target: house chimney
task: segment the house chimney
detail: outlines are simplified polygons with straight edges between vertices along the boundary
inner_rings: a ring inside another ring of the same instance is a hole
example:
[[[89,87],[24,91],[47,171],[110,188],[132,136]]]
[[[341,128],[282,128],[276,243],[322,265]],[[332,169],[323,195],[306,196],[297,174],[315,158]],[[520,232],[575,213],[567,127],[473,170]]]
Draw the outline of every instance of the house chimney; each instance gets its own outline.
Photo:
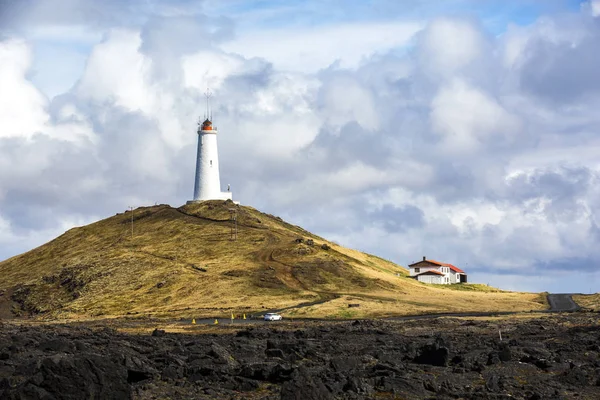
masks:
[[[424,255],[423,257],[423,261],[426,261],[426,257]]]

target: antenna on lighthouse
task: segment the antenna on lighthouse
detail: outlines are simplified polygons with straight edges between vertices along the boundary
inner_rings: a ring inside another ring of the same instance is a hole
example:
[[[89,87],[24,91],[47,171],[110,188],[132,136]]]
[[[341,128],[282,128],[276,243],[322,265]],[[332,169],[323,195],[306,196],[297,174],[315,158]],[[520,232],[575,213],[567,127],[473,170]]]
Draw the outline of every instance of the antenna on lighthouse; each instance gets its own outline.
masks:
[[[210,112],[209,101],[209,100],[212,95],[212,93],[208,87],[205,93],[204,94],[206,98],[206,118],[210,120],[212,120],[212,116]]]

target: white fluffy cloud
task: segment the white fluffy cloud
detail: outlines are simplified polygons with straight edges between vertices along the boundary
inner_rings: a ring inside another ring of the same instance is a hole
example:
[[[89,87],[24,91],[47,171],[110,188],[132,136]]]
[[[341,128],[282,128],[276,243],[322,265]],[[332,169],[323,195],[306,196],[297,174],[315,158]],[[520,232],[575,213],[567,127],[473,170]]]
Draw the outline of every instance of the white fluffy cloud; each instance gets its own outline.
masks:
[[[423,23],[417,22],[368,23],[351,23],[300,30],[293,27],[266,30],[241,36],[230,42],[223,45],[224,50],[250,57],[259,57],[269,60],[278,68],[288,71],[313,72],[328,67],[335,62],[339,62],[340,66],[346,68],[355,68],[372,55],[387,52],[391,49],[407,45],[414,34],[422,29]]]
[[[0,137],[30,137],[43,128],[48,118],[46,113],[47,99],[24,77],[31,65],[32,60],[30,47],[24,40],[14,39],[9,39],[0,42]]]
[[[479,89],[470,85],[459,79],[455,79],[440,87],[439,91],[432,100],[430,116],[433,130],[441,135],[442,139],[439,144],[442,151],[447,151],[456,156],[471,154],[481,150],[481,146],[496,138],[494,145],[499,146],[500,142],[510,144],[518,138],[520,131],[519,119],[508,112],[494,99],[490,95]]]
[[[190,4],[146,8],[138,19],[118,2],[108,2],[98,19],[91,16],[88,2],[72,0],[78,12],[63,9],[44,26],[40,5],[22,10],[12,27],[34,21],[41,27],[57,25],[56,33],[75,29],[85,33],[76,45],[88,52],[85,67],[64,92],[48,98],[35,86],[31,73],[38,36],[12,31],[0,43],[0,258],[47,240],[72,225],[84,223],[133,206],[166,202],[179,206],[192,195],[197,118],[205,113],[204,92],[209,85],[214,94],[211,111],[218,127],[223,185],[231,182],[236,200],[282,216],[339,242],[407,264],[425,255],[464,266],[475,280],[521,289],[544,289],[539,285],[526,286],[517,277],[554,273],[557,277],[575,267],[593,276],[600,257],[600,208],[599,173],[600,86],[595,83],[600,57],[592,50],[600,35],[593,1],[579,13],[544,17],[525,27],[510,26],[505,34],[494,38],[480,23],[458,18],[437,18],[426,24],[420,21],[371,22],[288,29],[270,28],[252,32],[235,31],[235,22],[225,18],[208,18]],[[557,284],[550,280],[543,284],[555,291]],[[569,290],[577,290],[577,281],[570,281]],[[49,69],[37,78],[52,76]],[[113,18],[123,12],[129,19]]]
[[[147,86],[151,60],[141,54],[138,50],[142,42],[139,36],[139,32],[132,31],[112,30],[102,42],[95,46],[88,59],[86,68],[74,91],[77,96],[97,102],[114,102],[115,106],[120,106],[132,111],[139,110],[146,113],[151,112],[156,106],[155,93],[150,91],[151,87]]]
[[[591,0],[590,2],[590,6],[591,12],[593,17],[597,17],[600,16],[600,1],[598,0]]]
[[[450,77],[454,76],[465,68],[481,59],[485,54],[487,45],[485,37],[479,28],[467,21],[445,18],[441,18],[431,22],[420,38],[419,47],[419,54],[423,68],[429,73],[435,76]]]

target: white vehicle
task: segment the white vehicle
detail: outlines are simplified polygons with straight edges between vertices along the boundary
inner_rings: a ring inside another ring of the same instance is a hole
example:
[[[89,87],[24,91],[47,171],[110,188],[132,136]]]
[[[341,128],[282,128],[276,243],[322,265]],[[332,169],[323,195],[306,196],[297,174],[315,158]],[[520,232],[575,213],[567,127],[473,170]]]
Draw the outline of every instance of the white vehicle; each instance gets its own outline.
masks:
[[[276,313],[266,313],[264,316],[264,320],[267,321],[275,321],[282,320],[282,316]]]

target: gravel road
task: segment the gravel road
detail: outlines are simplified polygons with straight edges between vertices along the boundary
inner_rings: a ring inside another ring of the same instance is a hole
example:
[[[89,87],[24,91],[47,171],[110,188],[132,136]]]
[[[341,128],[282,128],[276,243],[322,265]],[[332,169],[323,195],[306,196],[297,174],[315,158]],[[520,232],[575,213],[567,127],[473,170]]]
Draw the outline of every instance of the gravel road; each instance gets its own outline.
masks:
[[[580,308],[575,302],[572,298],[573,294],[548,294],[548,301],[550,305],[550,311],[557,312],[567,312],[576,311]]]
[[[468,312],[466,313],[445,313],[391,317],[386,319],[390,320],[394,320],[398,321],[403,320],[414,320],[433,319],[443,317],[481,317],[517,314],[521,312]],[[573,294],[548,294],[548,301],[551,308],[541,312],[571,312],[576,311],[580,308],[572,298]],[[266,323],[270,324],[277,323],[277,321],[265,321],[261,318],[252,318],[242,319],[237,316],[235,320],[225,318],[217,320],[219,324],[245,324]],[[215,319],[197,319],[196,324],[214,324]],[[183,320],[179,322],[186,324],[191,323],[191,320]],[[301,319],[304,320],[321,320],[319,319]]]

